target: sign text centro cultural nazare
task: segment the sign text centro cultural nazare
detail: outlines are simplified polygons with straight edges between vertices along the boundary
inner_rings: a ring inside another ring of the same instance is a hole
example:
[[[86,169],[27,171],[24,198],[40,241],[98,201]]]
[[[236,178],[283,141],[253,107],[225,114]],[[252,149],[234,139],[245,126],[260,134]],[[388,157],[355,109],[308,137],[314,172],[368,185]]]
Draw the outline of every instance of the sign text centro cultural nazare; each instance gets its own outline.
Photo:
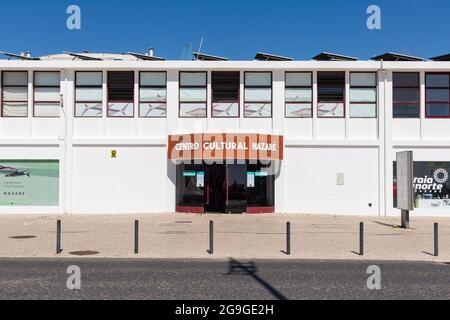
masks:
[[[193,134],[170,135],[168,143],[168,156],[169,160],[189,160],[202,159],[217,160],[224,159],[265,160],[276,161],[283,160],[284,150],[284,143],[283,136],[267,134],[243,134],[221,133],[219,134],[207,133]]]

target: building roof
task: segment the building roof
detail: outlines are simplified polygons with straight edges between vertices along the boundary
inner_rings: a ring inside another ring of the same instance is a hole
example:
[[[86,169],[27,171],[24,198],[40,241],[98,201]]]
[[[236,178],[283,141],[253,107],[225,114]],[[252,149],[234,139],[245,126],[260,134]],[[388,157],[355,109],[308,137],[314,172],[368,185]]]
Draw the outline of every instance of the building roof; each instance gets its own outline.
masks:
[[[354,57],[337,54],[325,52],[323,52],[319,54],[312,58],[313,60],[322,61],[356,61],[359,59]]]
[[[430,60],[437,61],[450,61],[450,53],[448,54],[446,54],[438,56],[431,58],[430,59]]]
[[[380,60],[387,61],[425,61],[426,59],[414,56],[396,53],[389,52],[371,58],[371,60],[375,60],[380,61]]]
[[[264,61],[293,61],[293,58],[282,56],[265,53],[260,52],[256,52],[258,53],[255,56],[255,60]]]
[[[0,55],[4,55],[9,60],[38,61],[104,61],[108,62],[113,61],[165,61],[165,58],[154,55],[154,49],[150,48],[147,53],[138,53],[130,51],[126,53],[95,53],[86,51],[76,52],[66,52],[46,55],[38,57],[33,57],[30,52],[12,53],[0,51]],[[410,62],[435,61],[447,62],[450,61],[450,53],[445,54],[427,59],[415,56],[390,52],[372,57],[370,60],[374,61],[399,62],[405,61]],[[358,58],[344,55],[327,52],[322,52],[311,59],[317,61],[358,61]],[[259,52],[255,55],[254,60],[259,61],[282,61],[287,62],[295,60],[289,57],[266,53]],[[226,57],[198,52],[193,52],[194,60],[205,61],[230,61]],[[303,62],[308,60],[299,60]]]
[[[228,58],[212,55],[202,53],[198,52],[193,52],[194,57],[198,60],[205,61],[228,61]]]

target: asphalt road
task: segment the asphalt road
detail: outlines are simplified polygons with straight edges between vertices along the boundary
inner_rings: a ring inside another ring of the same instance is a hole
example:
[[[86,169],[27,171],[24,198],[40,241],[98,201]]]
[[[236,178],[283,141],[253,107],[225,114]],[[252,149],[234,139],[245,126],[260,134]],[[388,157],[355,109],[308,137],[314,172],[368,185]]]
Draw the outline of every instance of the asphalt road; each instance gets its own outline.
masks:
[[[237,299],[249,300],[264,299],[384,299],[450,299],[450,265],[441,263],[389,262],[334,261],[250,261],[162,260],[62,259],[0,259],[0,299],[117,299],[150,300],[157,299],[168,300],[174,299],[189,300],[204,299],[208,300]],[[366,283],[368,278],[367,269],[370,265],[378,265],[381,270],[381,290],[368,290]],[[81,290],[69,290],[66,283],[69,276],[66,272],[70,265],[77,265],[81,271]]]

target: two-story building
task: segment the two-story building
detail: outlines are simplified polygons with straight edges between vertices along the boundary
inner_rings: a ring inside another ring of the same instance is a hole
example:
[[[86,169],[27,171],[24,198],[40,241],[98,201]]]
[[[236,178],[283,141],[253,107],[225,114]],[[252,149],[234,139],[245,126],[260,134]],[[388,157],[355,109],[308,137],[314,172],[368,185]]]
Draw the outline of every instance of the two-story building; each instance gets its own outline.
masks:
[[[166,61],[151,54],[97,54],[84,52],[59,54],[35,58],[28,54],[18,55],[7,54],[10,60],[0,60],[0,213],[160,213],[164,212],[281,213],[345,214],[382,216],[399,214],[394,205],[396,193],[394,162],[398,151],[413,150],[415,163],[415,215],[450,216],[450,55],[428,59],[389,53],[364,61],[341,55],[323,53],[308,61],[295,61],[290,58],[259,53],[253,61],[230,61],[221,57],[197,53],[194,61]]]

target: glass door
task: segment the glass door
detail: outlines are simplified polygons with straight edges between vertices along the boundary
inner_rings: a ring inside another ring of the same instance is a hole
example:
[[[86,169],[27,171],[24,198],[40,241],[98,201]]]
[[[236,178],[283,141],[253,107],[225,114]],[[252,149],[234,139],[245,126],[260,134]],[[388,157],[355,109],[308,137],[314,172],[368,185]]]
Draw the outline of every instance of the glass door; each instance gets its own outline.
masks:
[[[177,166],[176,207],[177,212],[187,212],[204,213],[205,180],[205,175],[203,165],[178,164]]]
[[[211,165],[207,165],[205,170],[206,178],[205,206],[205,211],[209,213],[225,213],[226,197],[227,194],[226,189],[226,169],[225,165],[217,164],[213,164]]]
[[[226,213],[238,213],[240,214],[246,212],[247,202],[247,164],[231,164],[226,166]]]

